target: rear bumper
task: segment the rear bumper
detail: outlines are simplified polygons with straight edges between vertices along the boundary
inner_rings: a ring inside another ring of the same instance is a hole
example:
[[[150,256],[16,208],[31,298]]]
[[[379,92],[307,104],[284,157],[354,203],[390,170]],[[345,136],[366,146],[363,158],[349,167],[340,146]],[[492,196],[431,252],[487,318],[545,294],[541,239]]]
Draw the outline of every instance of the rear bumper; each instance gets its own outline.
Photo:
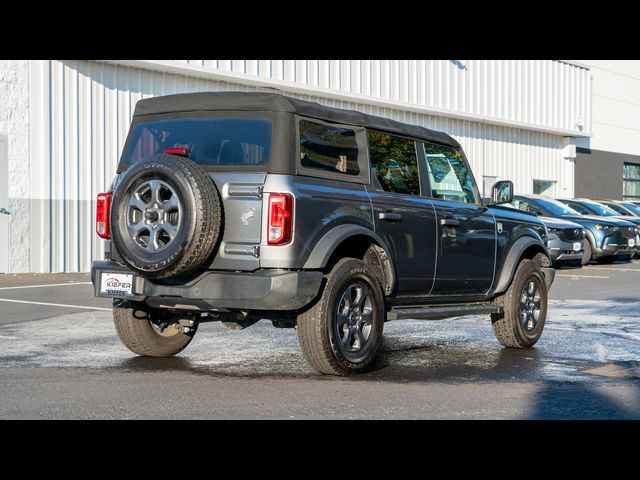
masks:
[[[196,278],[184,284],[172,285],[155,283],[143,277],[134,275],[132,295],[118,296],[100,293],[100,272],[134,273],[121,264],[111,261],[94,261],[92,268],[92,280],[96,296],[128,299],[145,302],[153,307],[205,311],[228,310],[294,310],[304,307],[318,295],[323,275],[320,271],[261,270],[253,273],[221,272],[205,272]]]

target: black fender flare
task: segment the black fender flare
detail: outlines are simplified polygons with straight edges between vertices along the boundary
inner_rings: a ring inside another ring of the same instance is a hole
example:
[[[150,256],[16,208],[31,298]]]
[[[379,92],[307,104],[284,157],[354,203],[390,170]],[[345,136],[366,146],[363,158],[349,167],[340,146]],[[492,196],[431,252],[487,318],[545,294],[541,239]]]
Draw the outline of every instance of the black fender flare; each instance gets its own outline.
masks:
[[[501,293],[507,290],[512,280],[519,262],[524,252],[530,247],[535,245],[540,247],[548,257],[547,251],[543,244],[537,239],[533,237],[527,236],[518,239],[511,247],[507,255],[494,291],[495,294]]]
[[[360,225],[348,224],[342,224],[332,229],[321,237],[312,251],[302,269],[321,269],[325,267],[336,248],[343,242],[349,238],[358,235],[362,235],[368,237],[373,240],[386,256],[386,260],[392,265],[387,273],[391,276],[386,289],[388,292],[392,291],[395,284],[395,269],[392,264],[392,257],[386,244],[382,238],[374,232]]]

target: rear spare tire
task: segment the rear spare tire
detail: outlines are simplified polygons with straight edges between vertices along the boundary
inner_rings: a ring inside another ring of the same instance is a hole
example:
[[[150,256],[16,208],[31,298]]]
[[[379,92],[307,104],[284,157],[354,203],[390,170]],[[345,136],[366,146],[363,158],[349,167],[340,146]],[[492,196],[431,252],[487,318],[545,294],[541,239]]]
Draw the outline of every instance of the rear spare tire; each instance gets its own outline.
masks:
[[[136,163],[125,172],[114,192],[111,211],[112,244],[124,261],[133,271],[151,279],[165,279],[192,273],[212,254],[221,235],[222,208],[219,194],[213,181],[199,165],[185,158],[169,155],[155,155]]]

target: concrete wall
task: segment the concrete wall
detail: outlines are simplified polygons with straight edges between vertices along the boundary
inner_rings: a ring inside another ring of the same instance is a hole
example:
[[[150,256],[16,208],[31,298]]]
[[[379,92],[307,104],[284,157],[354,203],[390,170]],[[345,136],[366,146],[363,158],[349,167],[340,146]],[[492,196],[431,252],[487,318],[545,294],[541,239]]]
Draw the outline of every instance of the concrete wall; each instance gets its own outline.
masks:
[[[579,148],[577,154],[575,172],[575,193],[576,197],[611,199],[623,200],[623,169],[624,163],[640,163],[639,156],[596,150],[591,150]]]
[[[9,266],[11,272],[25,272],[30,271],[30,240],[30,170],[29,137],[30,130],[29,115],[29,61],[0,60],[0,135],[6,135],[8,142],[8,188],[9,204],[8,208],[11,213],[9,224],[10,261]]]

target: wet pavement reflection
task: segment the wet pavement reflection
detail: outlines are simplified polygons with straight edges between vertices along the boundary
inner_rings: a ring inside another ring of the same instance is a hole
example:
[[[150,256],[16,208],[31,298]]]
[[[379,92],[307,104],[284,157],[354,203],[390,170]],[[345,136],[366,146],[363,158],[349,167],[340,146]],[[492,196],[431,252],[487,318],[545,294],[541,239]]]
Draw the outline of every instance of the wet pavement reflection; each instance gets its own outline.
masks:
[[[625,379],[634,380],[640,379],[640,302],[568,301],[551,301],[545,332],[535,348],[524,350],[505,349],[495,340],[488,318],[475,316],[441,321],[400,321],[386,323],[382,354],[373,372],[349,379],[357,381],[427,382],[431,381],[458,382],[489,381],[600,382]],[[306,364],[293,329],[274,329],[269,322],[263,321],[243,331],[232,331],[217,323],[202,324],[192,344],[178,356],[165,359],[142,358],[134,355],[121,345],[115,333],[109,312],[84,312],[33,322],[0,326],[0,367],[76,367],[131,371],[183,371],[201,375],[248,377],[320,377]]]

